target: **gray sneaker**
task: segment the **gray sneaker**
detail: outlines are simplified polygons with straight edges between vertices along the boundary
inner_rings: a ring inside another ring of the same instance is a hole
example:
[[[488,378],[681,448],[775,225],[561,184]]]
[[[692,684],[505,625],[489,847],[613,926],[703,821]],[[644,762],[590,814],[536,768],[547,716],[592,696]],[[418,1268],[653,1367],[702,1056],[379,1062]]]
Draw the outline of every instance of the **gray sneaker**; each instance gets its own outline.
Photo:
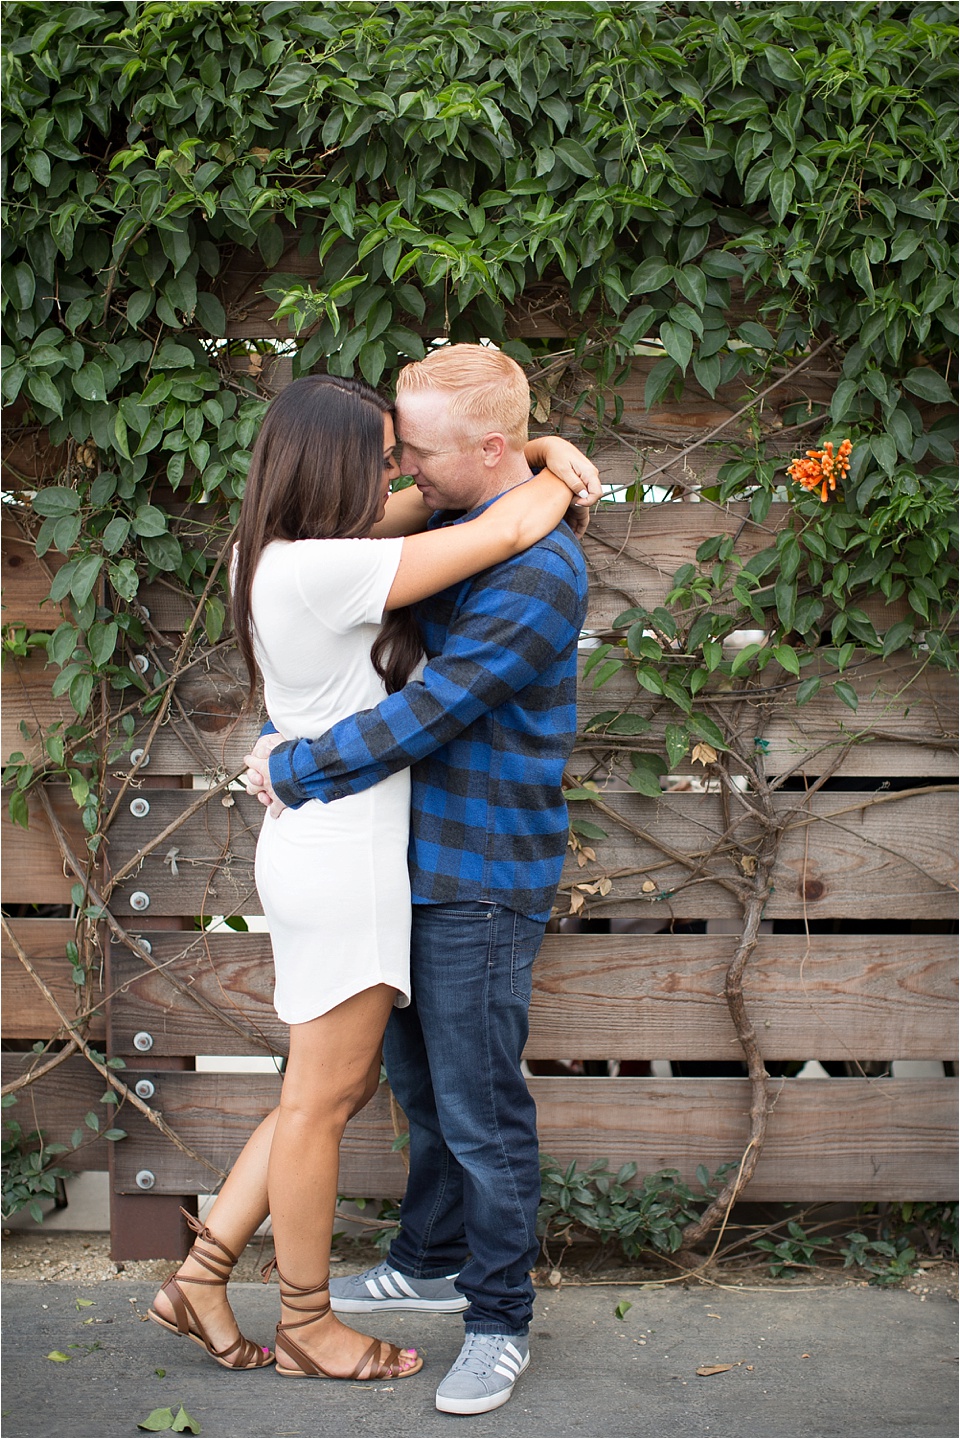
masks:
[[[467,1333],[460,1355],[439,1386],[436,1393],[436,1409],[455,1414],[475,1414],[487,1412],[501,1406],[509,1400],[516,1380],[529,1364],[528,1337],[519,1335]]]
[[[411,1310],[425,1312],[460,1312],[468,1307],[468,1300],[453,1286],[458,1274],[432,1279],[421,1279],[404,1276],[386,1260],[359,1274],[342,1278],[332,1278],[330,1282],[330,1297],[333,1310],[340,1313],[369,1313],[375,1311]]]

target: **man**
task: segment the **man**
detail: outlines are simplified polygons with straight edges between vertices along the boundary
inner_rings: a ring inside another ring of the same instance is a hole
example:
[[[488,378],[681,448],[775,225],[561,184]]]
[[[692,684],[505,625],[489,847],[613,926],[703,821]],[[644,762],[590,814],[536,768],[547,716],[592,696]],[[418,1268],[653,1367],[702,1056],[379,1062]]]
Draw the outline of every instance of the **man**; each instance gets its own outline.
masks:
[[[410,1170],[399,1235],[384,1262],[361,1275],[331,1283],[333,1309],[350,1314],[405,1308],[427,1311],[466,1310],[462,1352],[436,1392],[438,1410],[480,1414],[504,1404],[527,1363],[533,1289],[529,1274],[538,1254],[535,1226],[540,1187],[535,1108],[519,1066],[527,1035],[532,969],[559,879],[568,835],[560,780],[576,731],[576,643],[585,618],[587,587],[584,559],[572,532],[564,523],[531,549],[418,605],[417,616],[428,659],[422,678],[316,739],[284,742],[273,748],[261,798],[296,805],[312,798],[328,801],[362,790],[400,768],[411,766],[412,1004],[391,1014],[383,1047],[390,1084],[408,1119]],[[397,388],[396,416],[403,471],[411,475],[439,525],[471,517],[531,475],[522,448],[527,436],[529,389],[521,368],[496,349],[454,344],[401,371]],[[254,751],[261,764],[274,737],[264,737]],[[247,784],[257,789],[261,778],[252,762]],[[594,468],[584,461],[584,473],[598,493]]]

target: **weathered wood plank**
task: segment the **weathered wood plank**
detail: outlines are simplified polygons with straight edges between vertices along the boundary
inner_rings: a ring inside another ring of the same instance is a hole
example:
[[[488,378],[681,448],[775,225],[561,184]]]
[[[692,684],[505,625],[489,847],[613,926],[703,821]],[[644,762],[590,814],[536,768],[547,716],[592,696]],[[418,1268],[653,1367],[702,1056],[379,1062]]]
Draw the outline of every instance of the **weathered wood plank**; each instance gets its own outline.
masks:
[[[747,506],[741,502],[722,506],[705,503],[607,504],[595,512],[583,544],[591,583],[587,628],[604,630],[620,612],[636,604],[651,608],[662,603],[670,589],[676,569],[693,560],[699,544],[717,534],[738,535],[738,552],[745,561],[773,543],[776,532],[796,514],[790,505],[773,505],[762,527],[749,520]],[[181,631],[193,616],[194,606],[171,587],[158,583],[144,588],[140,595],[150,612],[151,622],[163,632]],[[621,449],[603,452],[596,457],[606,483],[629,484],[635,479],[635,461]],[[902,601],[890,607],[870,600],[863,607],[882,632],[908,613]],[[698,477],[707,484],[715,477],[716,458],[699,462]],[[676,457],[677,475],[685,473],[679,450],[667,449],[663,458]],[[673,476],[672,470],[660,479],[669,484]]]
[[[589,627],[603,631],[622,611],[637,605],[650,609],[664,602],[678,567],[693,562],[698,546],[715,535],[731,535],[737,538],[737,553],[744,562],[774,543],[776,533],[795,518],[797,512],[788,504],[774,504],[762,526],[749,519],[749,506],[741,501],[725,505],[703,502],[605,506],[592,521],[583,542],[590,583]],[[909,614],[903,601],[890,605],[870,599],[861,606],[881,633]]]
[[[793,679],[771,666],[763,694],[745,696],[740,728],[750,739],[762,733],[767,741],[766,771],[777,775],[807,756],[802,772],[815,776],[835,761],[838,748],[857,735],[862,737],[834,773],[844,776],[954,776],[957,772],[957,696],[954,675],[899,655],[885,663],[860,656],[844,674],[861,698],[856,717],[832,692],[833,671],[825,673],[823,690],[801,709],[795,705]],[[246,686],[237,654],[225,652],[188,672],[177,686],[178,722],[164,725],[150,743],[150,774],[229,773],[236,771],[258,736],[264,716],[260,707],[241,715]],[[626,669],[595,690],[589,676],[580,685],[578,714],[581,731],[601,711],[624,710],[642,715],[652,722],[649,733],[632,741],[616,741],[641,749],[663,749],[665,724],[676,718],[666,704],[639,687]],[[50,675],[34,663],[20,675],[11,675],[10,684],[26,685],[27,703],[38,713]],[[595,764],[608,765],[605,748],[582,735],[569,767],[572,774],[585,774]],[[13,709],[4,718],[11,744],[17,738]],[[675,773],[701,772],[688,758]],[[129,762],[121,759],[113,770],[122,774]],[[786,681],[782,695],[768,690]]]
[[[956,913],[955,837],[956,796],[935,786],[934,792],[889,795],[851,792],[779,793],[777,811],[787,822],[766,911],[767,918],[954,918]],[[595,842],[598,858],[581,869],[571,859],[562,876],[558,913],[568,912],[570,888],[612,877],[613,888],[607,897],[586,894],[588,912],[672,920],[735,916],[739,911],[736,899],[719,885],[689,874],[701,856],[719,851],[711,861],[720,877],[736,877],[742,856],[759,835],[749,809],[735,810],[736,830],[722,843],[725,826],[719,795],[665,792],[659,802],[633,793],[605,792],[602,799],[622,820],[609,819],[586,802],[577,813],[602,825],[609,837]],[[149,896],[149,907],[138,912],[143,925],[155,915],[256,914],[260,912],[253,876],[253,855],[262,812],[257,800],[237,791],[227,809],[219,795],[203,806],[147,856],[115,893],[117,915],[131,917],[130,894],[136,890]],[[195,790],[150,794],[150,814],[136,819],[125,804],[110,831],[109,862],[114,872],[197,801]],[[336,873],[318,875],[318,888],[338,883]],[[689,863],[662,855],[660,845]],[[643,883],[654,883],[656,890],[643,892]]]
[[[812,796],[781,792],[774,798],[778,816],[786,823],[764,914],[768,919],[956,918],[956,787],[931,786],[927,791],[892,794],[825,791]],[[719,795],[664,793],[658,801],[631,794],[607,792],[602,800],[620,819],[597,812],[590,803],[580,806],[582,817],[598,821],[609,837],[593,842],[598,858],[579,869],[568,861],[560,886],[560,895],[610,876],[614,884],[606,898],[582,888],[588,913],[678,920],[736,916],[740,911],[735,897],[696,872],[699,864],[707,864],[718,877],[734,877],[760,832],[748,809],[733,808],[731,821],[736,827],[727,839]],[[676,859],[662,854],[665,846]],[[656,886],[644,893],[643,884]]]
[[[749,748],[761,736],[765,742],[763,761],[767,775],[783,774],[802,763],[801,773],[815,776],[834,766],[840,749],[856,740],[846,757],[832,772],[839,776],[897,776],[956,777],[957,771],[958,714],[956,676],[900,654],[884,662],[859,654],[843,674],[861,701],[855,715],[831,690],[837,672],[822,667],[823,688],[800,709],[795,703],[796,681],[773,663],[763,674],[763,690],[734,699],[729,693],[714,697],[704,692],[698,701],[701,707],[709,700],[725,705]],[[590,675],[580,682],[578,720],[582,731],[593,716],[613,710],[641,715],[651,722],[650,732],[631,740],[614,739],[622,754],[611,770],[610,751],[582,734],[568,767],[572,774],[584,776],[598,763],[601,769],[592,776],[599,781],[608,772],[625,778],[631,766],[628,745],[637,750],[663,751],[665,726],[677,719],[675,708],[639,687],[632,673],[626,668],[598,688],[593,688]],[[678,774],[703,773],[689,757],[674,770]],[[805,679],[817,672],[813,666],[803,671]]]
[[[52,550],[42,559],[37,558],[33,542],[24,536],[12,516],[5,512],[0,521],[0,542],[2,546],[2,564],[3,586],[2,613],[4,624],[24,624],[32,631],[53,631],[65,617],[62,607],[46,600],[54,574],[67,558]]]
[[[103,1130],[116,1126],[126,1128],[125,1122],[115,1120],[116,1105],[103,1106],[100,1100],[107,1087],[101,1075],[84,1058],[70,1058],[42,1078],[19,1092],[16,1105],[7,1113],[21,1125],[25,1134],[37,1129],[43,1131],[46,1143],[70,1143],[72,1133],[78,1128],[84,1131],[84,1142],[78,1150],[58,1156],[57,1163],[78,1171],[105,1171],[108,1167],[108,1144],[85,1125],[85,1115],[91,1111],[96,1114]],[[1,1071],[3,1084],[8,1084],[45,1059],[29,1054],[3,1054]]]
[[[745,1197],[757,1200],[950,1200],[956,1191],[956,1088],[949,1080],[771,1080],[768,1087],[771,1110],[767,1143]],[[701,1162],[711,1170],[740,1157],[748,1135],[749,1085],[743,1080],[570,1079],[531,1079],[529,1087],[537,1102],[541,1149],[563,1163],[607,1159],[614,1168],[632,1159],[643,1173],[675,1167],[690,1184]],[[224,1171],[232,1165],[250,1132],[278,1099],[281,1079],[260,1075],[152,1073],[157,1089],[154,1101],[183,1140]],[[394,1135],[385,1089],[348,1128],[341,1154],[339,1189],[343,1194],[381,1197],[400,1194],[406,1181],[401,1156],[389,1151]],[[155,1193],[207,1192],[216,1186],[208,1172],[165,1140],[139,1116],[122,1111],[119,1120],[130,1136],[116,1150],[115,1183],[122,1192],[133,1192],[137,1170],[148,1167],[156,1177]]]
[[[761,936],[744,978],[746,1001],[766,1059],[943,1058],[954,1054],[957,1042],[957,982],[953,936]],[[735,1036],[722,994],[723,976],[736,942],[735,936],[611,935],[547,935],[535,967],[528,1058],[574,1057],[728,1059],[737,1055]],[[113,1008],[113,1042],[118,1053],[132,1053],[133,1034],[142,1031],[152,1035],[151,1057],[205,1054],[286,1054],[288,1029],[275,1016],[272,1004],[273,974],[269,938],[266,934],[149,934],[153,962],[163,966],[159,973],[119,945],[111,948],[111,984],[122,991]],[[224,1012],[231,1024],[220,1021],[172,985],[171,978]]]
[[[42,650],[31,652],[27,658],[5,657],[0,679],[0,748],[4,760],[14,752],[20,752],[33,764],[43,757],[41,734],[58,722],[69,724],[75,722],[76,715],[66,696],[54,698],[51,693],[51,687],[58,672],[55,667],[47,667],[46,652]],[[29,738],[22,733],[21,724],[28,726]]]
[[[0,964],[2,968],[2,1035],[9,1039],[46,1039],[60,1031],[60,1021],[35,982],[23,966],[3,931],[0,937]],[[68,919],[9,919],[11,931],[67,1016],[73,1017],[76,1009],[77,989],[72,980],[70,966],[65,954],[65,946],[75,936],[75,923]],[[92,1019],[86,1035],[95,1042],[105,1038],[105,1020],[102,1013]]]
[[[60,850],[39,804],[34,799],[28,800],[29,828],[25,830],[9,821],[8,794],[5,790],[0,798],[0,832],[3,850],[2,897],[6,904],[70,904],[73,878],[65,875]],[[79,812],[65,786],[50,786],[49,791],[57,816],[73,842],[74,852],[82,856],[85,852],[85,840]]]

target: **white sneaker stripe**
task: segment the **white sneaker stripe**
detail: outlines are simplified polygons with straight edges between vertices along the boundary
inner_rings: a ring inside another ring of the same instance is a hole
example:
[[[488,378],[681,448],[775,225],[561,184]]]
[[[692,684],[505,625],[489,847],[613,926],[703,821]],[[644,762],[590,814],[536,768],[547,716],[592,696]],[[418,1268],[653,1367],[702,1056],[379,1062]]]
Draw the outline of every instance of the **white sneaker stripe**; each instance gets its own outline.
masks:
[[[379,1281],[381,1286],[386,1295],[393,1299],[398,1299],[401,1297],[397,1290],[392,1285],[386,1275],[381,1275]]]
[[[502,1353],[498,1362],[506,1365],[515,1373],[519,1373],[519,1364],[514,1361],[511,1356],[505,1353]]]
[[[391,1271],[391,1279],[401,1291],[409,1297],[416,1299],[420,1297],[417,1292],[407,1281],[405,1277],[396,1271]]]
[[[494,1372],[498,1373],[506,1377],[512,1381],[515,1381],[517,1374],[511,1370],[504,1367],[498,1363],[494,1367]]]
[[[376,1281],[370,1278],[365,1280],[365,1287],[374,1299],[380,1299],[383,1297],[377,1287]]]
[[[522,1361],[523,1357],[516,1347],[508,1342],[505,1348],[505,1353],[509,1352],[510,1355],[514,1356],[519,1365]]]

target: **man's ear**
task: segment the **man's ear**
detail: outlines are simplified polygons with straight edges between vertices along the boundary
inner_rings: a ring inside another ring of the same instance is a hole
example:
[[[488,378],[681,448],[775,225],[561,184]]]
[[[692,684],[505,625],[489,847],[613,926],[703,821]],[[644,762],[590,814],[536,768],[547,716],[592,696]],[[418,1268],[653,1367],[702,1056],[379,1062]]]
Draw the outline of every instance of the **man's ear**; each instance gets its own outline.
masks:
[[[500,463],[507,448],[506,437],[500,432],[490,432],[484,435],[480,446],[483,466],[489,468],[494,468]]]

